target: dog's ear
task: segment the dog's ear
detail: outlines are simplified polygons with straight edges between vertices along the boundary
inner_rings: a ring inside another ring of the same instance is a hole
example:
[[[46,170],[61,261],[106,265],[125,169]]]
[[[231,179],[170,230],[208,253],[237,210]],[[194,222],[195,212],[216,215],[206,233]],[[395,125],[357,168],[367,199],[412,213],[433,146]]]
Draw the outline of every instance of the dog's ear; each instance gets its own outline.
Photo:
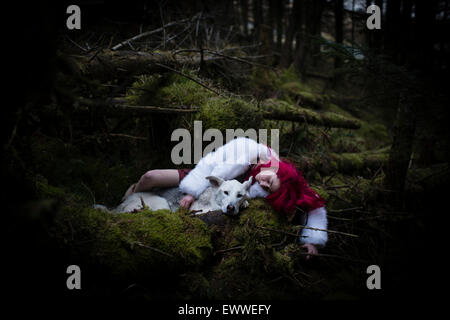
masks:
[[[253,179],[252,175],[247,181],[242,184],[245,186],[245,190],[249,190],[250,187],[252,183]]]
[[[222,178],[214,176],[207,176],[206,179],[208,179],[213,187],[217,187],[216,188],[220,186],[224,181]]]

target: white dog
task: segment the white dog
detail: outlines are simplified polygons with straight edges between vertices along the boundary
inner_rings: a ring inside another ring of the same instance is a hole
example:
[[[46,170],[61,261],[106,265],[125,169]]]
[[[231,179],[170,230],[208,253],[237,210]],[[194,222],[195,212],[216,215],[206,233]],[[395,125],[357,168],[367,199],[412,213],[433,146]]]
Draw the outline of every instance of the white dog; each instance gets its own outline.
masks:
[[[210,185],[191,206],[190,210],[196,214],[200,214],[208,212],[221,210],[223,214],[233,215],[237,215],[240,208],[248,206],[249,190],[252,182],[252,177],[243,183],[236,180],[228,180],[226,181],[219,177],[213,176],[209,176],[205,178],[209,180]],[[184,195],[179,188],[170,188],[157,190],[150,192],[140,192],[134,193],[129,196],[117,207],[111,211],[117,213],[134,212],[142,209],[144,204],[152,210],[167,209],[175,212],[179,206],[179,202]],[[110,211],[105,206],[99,205],[94,205],[94,208]]]

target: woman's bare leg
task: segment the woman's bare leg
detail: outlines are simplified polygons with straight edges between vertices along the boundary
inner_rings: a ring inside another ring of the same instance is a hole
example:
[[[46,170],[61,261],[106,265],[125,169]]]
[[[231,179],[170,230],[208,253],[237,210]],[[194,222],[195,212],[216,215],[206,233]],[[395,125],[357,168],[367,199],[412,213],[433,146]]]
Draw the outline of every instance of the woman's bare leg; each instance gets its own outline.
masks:
[[[158,169],[156,170],[151,170],[147,172],[142,176],[138,182],[130,186],[123,197],[126,198],[132,193],[135,192],[150,191],[153,187],[173,187],[179,185],[179,175],[177,169]]]

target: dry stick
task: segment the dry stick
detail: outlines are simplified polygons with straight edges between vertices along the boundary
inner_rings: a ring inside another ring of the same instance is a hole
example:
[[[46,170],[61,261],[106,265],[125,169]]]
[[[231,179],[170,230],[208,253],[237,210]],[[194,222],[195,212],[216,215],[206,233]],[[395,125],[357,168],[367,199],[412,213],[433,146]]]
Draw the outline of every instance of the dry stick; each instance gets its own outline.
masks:
[[[226,55],[218,52],[207,49],[203,49],[203,51],[211,54],[223,57],[227,59],[233,60],[250,65],[255,66],[260,66],[258,67],[273,69],[272,67],[265,65],[252,62],[233,56]],[[195,49],[181,49],[183,50],[178,50],[172,54],[174,56],[180,53],[185,52],[201,52],[201,50]]]
[[[162,31],[166,28],[177,24],[183,23],[190,20],[189,18],[185,19],[171,22],[161,27],[154,30],[142,33],[131,38],[121,42],[113,47],[111,50],[114,51],[122,47],[127,44],[128,44],[132,41],[134,41],[143,37],[145,37]]]
[[[324,257],[335,258],[347,260],[356,262],[367,263],[367,261],[359,259],[357,259],[341,256],[329,254],[323,254],[319,253],[315,254],[311,254],[306,252],[297,252],[296,254],[302,255],[306,255]]]
[[[181,72],[177,70],[162,64],[156,63],[154,64],[164,68],[165,68],[176,73],[189,79],[190,80],[195,82],[205,88],[220,96],[225,97],[225,96],[211,88],[205,85],[204,84],[188,75]]]
[[[91,190],[88,186],[83,183],[85,182],[81,182],[81,185],[87,189],[91,196],[93,200],[93,204],[97,203],[96,202],[95,196]]]
[[[354,237],[360,237],[357,235],[332,230],[315,228],[303,226],[296,226],[302,229],[308,229],[316,231],[321,231],[325,232],[339,234]],[[294,236],[298,236],[296,234],[283,231],[269,228],[260,226],[255,226],[258,228],[271,231],[284,233],[287,234]]]
[[[193,113],[198,112],[198,108],[185,108],[184,106],[180,106],[172,108],[161,107],[151,106],[135,106],[118,103],[113,100],[109,101],[92,100],[84,98],[79,98],[78,102],[83,105],[97,107],[95,106],[103,107],[107,107],[106,112],[117,113],[137,113],[141,114],[152,113]]]
[[[354,234],[346,233],[333,230],[323,229],[309,227],[303,226],[298,226],[299,228],[304,229],[309,229],[315,231],[320,231],[337,234],[353,237],[358,238],[359,236]]]
[[[350,211],[355,211],[361,209],[363,209],[363,207],[353,207],[353,208],[337,209],[336,210],[330,209],[327,211],[334,213],[340,213]]]
[[[292,236],[297,237],[298,235],[294,233],[288,232],[282,230],[274,229],[266,227],[261,226],[257,226],[255,227],[263,230],[267,230],[270,231],[284,234]],[[302,237],[306,237],[304,236],[299,236]]]
[[[231,251],[243,249],[243,246],[236,246],[238,247],[234,247],[226,249],[215,251],[213,255],[216,255],[218,253],[223,253]]]
[[[128,138],[138,140],[147,140],[147,138],[143,137],[127,135],[128,134],[113,133],[108,134],[111,136],[112,136]]]
[[[325,188],[330,189],[335,189],[346,188],[350,188],[350,185],[336,185],[332,186],[325,186]]]
[[[256,66],[260,66],[258,67],[273,69],[272,67],[265,65],[257,63],[246,61],[248,60],[241,59],[237,57],[231,56],[226,55],[218,52],[205,49],[205,51],[206,51],[214,55],[220,56],[225,58],[228,59],[233,60],[251,65]]]
[[[347,260],[357,262],[361,262],[365,263],[367,262],[363,260],[346,257],[336,255],[328,254],[321,254],[319,253],[315,254],[311,254],[306,252],[297,252],[296,254],[302,255],[306,255],[324,257],[335,258]],[[236,250],[240,250],[244,248],[243,246],[238,246],[230,248],[221,250],[214,252],[214,255],[218,253],[223,253]]]
[[[189,23],[188,27],[187,27],[182,31],[180,33],[176,34],[173,36],[165,40],[164,41],[163,43],[165,47],[166,43],[167,43],[180,35],[191,28],[190,24]],[[162,44],[160,44],[153,49],[154,50],[155,50],[159,48]]]
[[[174,256],[159,249],[145,245],[139,242],[135,242],[133,243],[141,247],[152,250],[159,253],[170,257],[173,258]]]

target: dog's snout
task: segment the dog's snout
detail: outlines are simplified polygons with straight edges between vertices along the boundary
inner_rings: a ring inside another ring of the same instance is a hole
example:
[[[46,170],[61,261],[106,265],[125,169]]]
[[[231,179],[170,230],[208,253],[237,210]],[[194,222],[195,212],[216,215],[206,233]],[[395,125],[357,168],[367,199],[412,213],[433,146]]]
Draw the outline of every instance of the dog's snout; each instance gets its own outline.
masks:
[[[230,204],[230,205],[227,206],[227,210],[228,212],[233,211],[234,211],[234,206]]]

